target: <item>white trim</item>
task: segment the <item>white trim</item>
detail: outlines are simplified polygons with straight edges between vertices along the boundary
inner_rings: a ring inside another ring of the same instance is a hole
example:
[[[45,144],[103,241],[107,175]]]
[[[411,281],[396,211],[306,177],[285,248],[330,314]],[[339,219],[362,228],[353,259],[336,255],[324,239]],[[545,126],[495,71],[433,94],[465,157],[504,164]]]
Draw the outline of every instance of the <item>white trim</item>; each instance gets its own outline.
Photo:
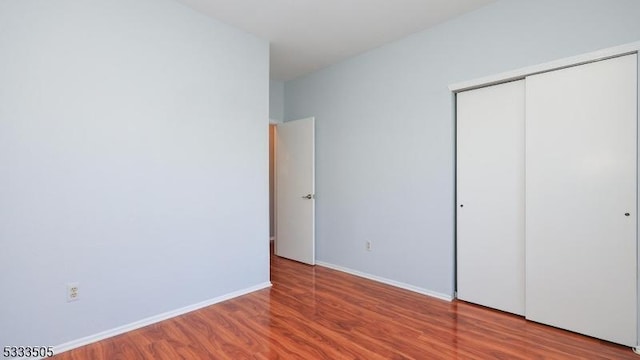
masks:
[[[321,266],[346,273],[382,283],[428,296],[442,300],[451,302],[454,298],[452,296],[432,291],[411,285],[362,272],[344,267],[321,261],[316,261],[316,265]]]
[[[317,265],[316,256],[316,191],[316,137],[316,126],[315,117],[313,116],[308,118],[312,123],[312,145],[311,143],[312,149],[312,165],[312,187],[311,191],[312,197],[311,201],[312,203],[312,223],[311,227],[312,245],[312,265]]]
[[[636,299],[640,299],[640,271],[638,267],[640,256],[640,246],[638,246],[638,235],[640,232],[640,213],[638,205],[640,190],[640,180],[637,173],[640,171],[640,148],[638,148],[638,144],[636,144],[637,148],[636,149],[636,162],[637,160],[636,169],[636,181],[637,185],[636,200],[636,253],[636,272],[637,276],[636,283]],[[640,61],[637,60],[637,95],[637,102],[636,119],[638,120],[640,113]],[[633,351],[640,355],[640,307],[638,307],[636,317],[638,330],[637,332],[636,346]],[[640,139],[640,126],[637,129],[637,139]]]
[[[452,92],[458,92],[509,81],[521,79],[531,75],[582,64],[592,62],[639,52],[640,50],[640,41],[599,50],[584,54],[565,58],[541,64],[513,70],[468,81],[466,81],[450,85],[449,88]]]
[[[55,346],[54,351],[55,355],[96,342],[134,330],[178,316],[221,302],[267,288],[272,286],[271,282],[267,282],[251,287],[233,292],[208,300],[181,308],[153,316],[128,324],[75,340]]]

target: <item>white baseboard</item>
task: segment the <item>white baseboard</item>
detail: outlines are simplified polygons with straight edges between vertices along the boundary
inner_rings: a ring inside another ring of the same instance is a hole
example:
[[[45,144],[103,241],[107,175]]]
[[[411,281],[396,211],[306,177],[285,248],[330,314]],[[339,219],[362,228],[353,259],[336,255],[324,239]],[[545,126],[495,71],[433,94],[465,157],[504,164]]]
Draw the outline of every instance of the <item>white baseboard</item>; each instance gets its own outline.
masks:
[[[227,300],[273,286],[269,281],[255,286],[230,293],[208,300],[181,308],[153,316],[128,324],[121,326],[79,339],[68,342],[54,347],[54,354],[58,354],[99,341],[137,329],[175,317]]]
[[[453,301],[453,297],[449,295],[431,291],[426,289],[403,283],[388,279],[351,269],[329,263],[324,262],[320,261],[316,261],[316,264],[325,267],[368,279],[414,292],[436,298],[442,300],[449,301]]]

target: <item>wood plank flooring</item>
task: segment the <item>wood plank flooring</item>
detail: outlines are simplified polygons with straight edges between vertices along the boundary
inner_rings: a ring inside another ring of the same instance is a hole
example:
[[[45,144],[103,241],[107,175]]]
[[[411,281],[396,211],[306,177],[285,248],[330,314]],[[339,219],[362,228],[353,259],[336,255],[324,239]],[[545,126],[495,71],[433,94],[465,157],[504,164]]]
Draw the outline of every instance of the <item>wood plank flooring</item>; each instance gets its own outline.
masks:
[[[177,359],[414,359],[640,359],[628,348],[524,320],[523,318],[459,301],[446,302],[318,266],[314,267],[272,256],[271,265],[273,287],[224,302],[172,319],[55,356],[55,360]]]

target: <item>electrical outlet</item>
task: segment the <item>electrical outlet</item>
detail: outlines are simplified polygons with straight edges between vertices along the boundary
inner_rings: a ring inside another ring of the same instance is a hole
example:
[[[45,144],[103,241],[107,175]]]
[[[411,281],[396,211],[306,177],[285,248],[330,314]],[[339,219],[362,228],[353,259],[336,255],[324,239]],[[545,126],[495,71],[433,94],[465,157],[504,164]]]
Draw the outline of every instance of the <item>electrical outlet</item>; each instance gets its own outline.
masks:
[[[69,282],[71,283],[67,283],[67,302],[70,302],[79,300],[79,283],[75,282]]]
[[[366,241],[366,249],[367,251],[371,251],[372,249],[372,245],[371,241]]]

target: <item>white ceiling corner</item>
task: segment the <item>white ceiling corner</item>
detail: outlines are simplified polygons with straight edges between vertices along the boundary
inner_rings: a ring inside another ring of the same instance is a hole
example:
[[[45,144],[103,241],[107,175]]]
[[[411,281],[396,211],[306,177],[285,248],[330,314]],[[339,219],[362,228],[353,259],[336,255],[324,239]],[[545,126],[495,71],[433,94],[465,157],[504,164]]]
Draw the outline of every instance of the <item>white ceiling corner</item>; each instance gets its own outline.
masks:
[[[177,0],[220,21],[270,41],[271,47],[270,60],[271,64],[270,77],[274,80],[286,81],[328,66],[350,57],[446,21],[467,12],[472,11],[496,0]]]

